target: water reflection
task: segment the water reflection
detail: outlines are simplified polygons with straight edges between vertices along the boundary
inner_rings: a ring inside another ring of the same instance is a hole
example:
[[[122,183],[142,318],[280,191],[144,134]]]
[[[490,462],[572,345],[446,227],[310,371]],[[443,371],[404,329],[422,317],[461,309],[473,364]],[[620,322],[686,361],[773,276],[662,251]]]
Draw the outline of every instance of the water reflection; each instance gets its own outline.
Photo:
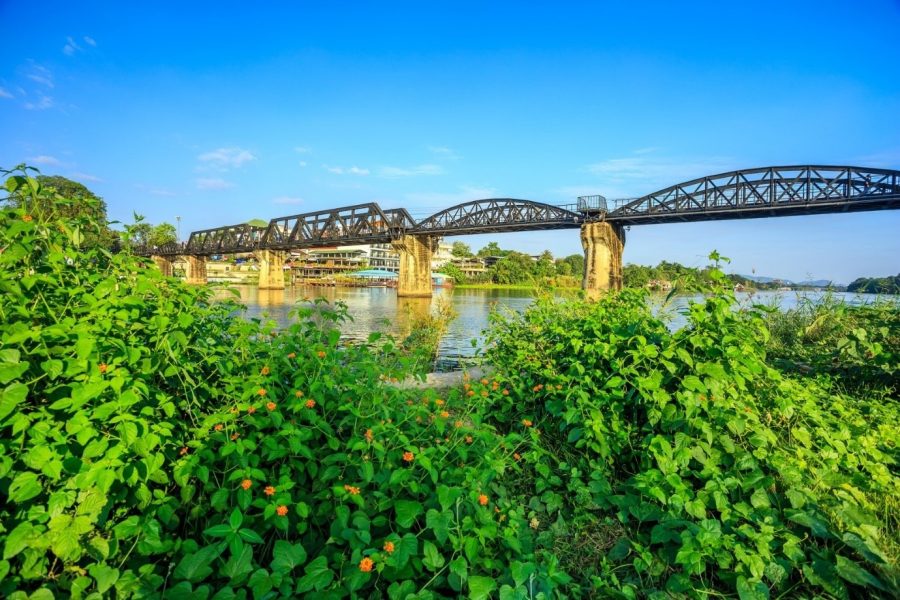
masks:
[[[254,286],[231,286],[239,292],[241,302],[247,306],[247,316],[273,319],[282,325],[287,325],[291,320],[290,313],[298,303],[310,303],[318,296],[332,302],[340,300],[346,304],[351,319],[340,327],[345,337],[356,340],[365,340],[373,330],[400,336],[408,335],[414,322],[432,311],[436,311],[442,303],[449,303],[457,315],[440,344],[439,351],[440,367],[456,366],[460,359],[474,356],[477,350],[473,343],[482,341],[482,332],[488,327],[491,310],[521,312],[533,301],[533,294],[528,290],[478,289],[436,289],[433,298],[398,298],[394,288],[351,288],[298,286],[281,290],[260,290]],[[745,305],[760,303],[787,309],[807,300],[816,301],[824,295],[820,292],[756,292],[738,294],[739,301]],[[660,310],[674,329],[686,323],[684,311],[691,300],[701,299],[700,295],[674,297],[668,305],[662,306],[665,296],[654,297],[654,310]],[[874,295],[832,294],[836,299],[855,304],[875,301]],[[223,297],[230,296],[225,289],[216,292]]]

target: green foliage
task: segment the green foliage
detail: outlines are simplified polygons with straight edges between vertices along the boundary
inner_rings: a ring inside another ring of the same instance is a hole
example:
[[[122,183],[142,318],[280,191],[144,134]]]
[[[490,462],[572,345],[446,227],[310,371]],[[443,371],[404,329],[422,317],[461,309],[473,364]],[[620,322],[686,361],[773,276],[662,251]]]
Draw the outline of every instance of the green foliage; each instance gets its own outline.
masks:
[[[538,528],[537,549],[552,551],[568,574],[579,576],[567,589],[568,597],[706,597],[710,595],[737,595],[742,598],[797,597],[896,597],[898,586],[900,479],[897,469],[900,411],[895,403],[834,393],[813,381],[792,379],[771,366],[767,357],[767,314],[760,309],[736,310],[731,292],[719,291],[688,309],[688,326],[674,333],[650,313],[644,292],[625,291],[594,304],[540,300],[520,318],[497,319],[489,357],[513,392],[492,408],[497,428],[530,433],[520,470],[503,481],[522,496],[532,527]],[[707,272],[720,291],[731,284],[717,268]]]
[[[851,306],[830,296],[817,301],[805,300],[796,308],[785,311],[771,310],[766,317],[771,336],[768,345],[768,352],[775,365],[789,372],[806,376],[827,378],[827,382],[847,391],[856,393],[883,394],[897,399],[900,392],[900,306],[895,302],[883,301],[860,306]]]
[[[884,294],[900,294],[900,274],[893,276],[889,276],[881,278],[858,278],[848,285],[847,291],[850,292]]]
[[[162,246],[177,242],[177,235],[175,226],[165,222],[155,226],[144,221],[144,216],[134,213],[135,223],[125,226],[125,231],[124,236],[126,244],[130,246]]]
[[[78,246],[91,247],[95,246],[112,247],[116,240],[116,234],[108,228],[106,203],[82,184],[60,176],[37,175],[34,179],[41,185],[43,193],[37,196],[29,195],[28,189],[18,188],[10,190],[6,202],[10,207],[23,209],[29,214],[49,220],[57,218],[71,222],[77,222],[80,226],[81,237],[75,241]],[[19,166],[23,173],[27,168]],[[38,172],[29,167],[28,171]]]
[[[461,258],[467,258],[473,256],[470,246],[460,241],[453,241],[452,248],[451,252],[454,257]]]
[[[0,479],[0,597],[9,598],[344,598],[413,598],[482,597],[500,588],[507,598],[545,598],[567,578],[549,563],[538,563],[524,509],[500,482],[521,435],[501,435],[482,421],[487,405],[502,394],[497,384],[438,394],[392,387],[388,382],[410,374],[391,340],[373,336],[369,344],[342,346],[336,326],[346,311],[325,305],[298,310],[296,324],[279,332],[272,323],[241,319],[236,305],[211,302],[209,292],[166,278],[142,259],[97,248],[78,248],[80,222],[27,212],[48,193],[37,180],[17,172],[5,182],[7,190],[24,195],[25,203],[0,210]]]

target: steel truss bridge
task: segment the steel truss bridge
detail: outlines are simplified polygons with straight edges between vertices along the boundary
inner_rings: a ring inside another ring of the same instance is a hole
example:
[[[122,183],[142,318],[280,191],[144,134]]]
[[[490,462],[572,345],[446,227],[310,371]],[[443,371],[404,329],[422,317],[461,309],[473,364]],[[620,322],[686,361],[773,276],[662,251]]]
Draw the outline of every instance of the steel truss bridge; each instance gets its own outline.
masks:
[[[445,209],[417,223],[405,209],[383,209],[375,202],[272,219],[265,228],[242,224],[191,232],[188,242],[160,247],[139,247],[136,254],[167,256],[187,255],[204,256],[252,252],[258,250],[284,250],[359,244],[388,243],[405,235],[451,236],[499,232],[578,228],[587,222],[604,221],[621,225],[631,225],[868,211],[900,208],[900,171],[874,168],[827,166],[780,166],[734,171],[692,180],[637,198],[608,202],[601,196],[581,198],[577,205],[555,206],[530,200],[503,198],[474,200]]]

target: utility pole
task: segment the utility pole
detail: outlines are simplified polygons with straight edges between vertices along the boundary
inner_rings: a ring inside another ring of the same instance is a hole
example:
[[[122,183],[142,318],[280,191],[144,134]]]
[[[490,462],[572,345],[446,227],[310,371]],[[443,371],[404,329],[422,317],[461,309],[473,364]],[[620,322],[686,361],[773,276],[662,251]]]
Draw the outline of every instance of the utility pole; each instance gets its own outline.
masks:
[[[180,226],[181,216],[175,216],[177,225],[176,232],[177,241],[179,244],[181,240],[180,235]]]

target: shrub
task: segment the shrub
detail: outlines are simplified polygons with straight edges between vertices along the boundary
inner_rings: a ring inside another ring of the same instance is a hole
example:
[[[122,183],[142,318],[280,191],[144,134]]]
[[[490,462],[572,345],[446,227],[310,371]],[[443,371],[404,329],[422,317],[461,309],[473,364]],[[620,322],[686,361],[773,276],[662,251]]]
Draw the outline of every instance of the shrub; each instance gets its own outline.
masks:
[[[530,449],[523,455],[528,467],[515,483],[531,511],[525,516],[545,525],[537,544],[567,558],[562,568],[582,575],[569,589],[571,595],[629,597],[701,596],[736,593],[744,599],[786,595],[896,597],[898,580],[900,481],[897,470],[900,412],[895,404],[833,394],[813,382],[787,378],[767,363],[765,314],[756,308],[737,312],[731,292],[715,292],[703,302],[689,305],[687,326],[673,333],[650,314],[644,293],[627,291],[592,304],[542,300],[520,318],[502,319],[495,325],[489,357],[514,391],[492,414],[498,427],[512,428],[523,419],[533,423]],[[720,271],[710,273],[726,285]]]

